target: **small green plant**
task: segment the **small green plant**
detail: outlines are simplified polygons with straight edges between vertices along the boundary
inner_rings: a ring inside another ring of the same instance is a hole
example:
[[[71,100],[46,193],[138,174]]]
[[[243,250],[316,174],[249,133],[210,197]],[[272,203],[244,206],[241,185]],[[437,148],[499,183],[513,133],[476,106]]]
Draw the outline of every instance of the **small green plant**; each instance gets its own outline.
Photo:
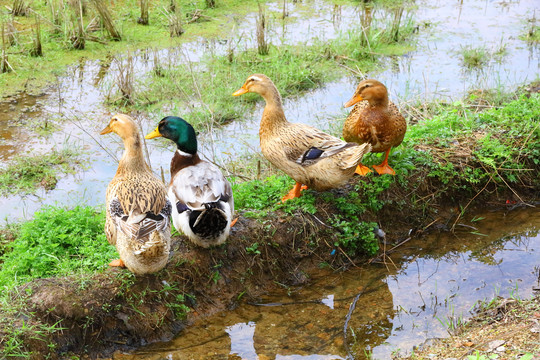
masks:
[[[167,302],[166,305],[174,314],[177,319],[186,319],[187,315],[191,310],[187,305],[185,305],[186,300],[186,296],[183,294],[177,294],[175,297],[173,302]]]
[[[255,255],[259,255],[261,254],[260,250],[258,250],[259,243],[257,242],[256,242],[251,245],[252,246],[246,247],[246,249],[247,253]]]
[[[484,66],[489,60],[489,54],[488,50],[484,47],[478,47],[466,46],[461,48],[460,57],[461,57],[462,65],[468,69],[477,68]]]

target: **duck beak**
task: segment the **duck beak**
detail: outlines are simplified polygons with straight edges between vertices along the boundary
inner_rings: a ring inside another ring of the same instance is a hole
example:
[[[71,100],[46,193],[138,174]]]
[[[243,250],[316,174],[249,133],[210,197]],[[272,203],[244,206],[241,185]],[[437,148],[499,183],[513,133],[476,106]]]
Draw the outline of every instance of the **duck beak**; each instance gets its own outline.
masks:
[[[233,93],[232,96],[237,96],[247,93],[248,91],[245,86],[244,84],[240,89]]]
[[[100,133],[100,135],[104,135],[109,133],[112,132],[112,128],[111,130],[110,125],[106,125],[108,126],[104,128]]]
[[[363,100],[362,96],[358,95],[354,95],[350,100],[346,102],[343,106],[346,108],[356,104],[357,103]]]
[[[150,133],[145,136],[145,139],[152,139],[157,137],[161,137],[162,136],[159,131],[157,126],[155,130],[154,130]]]

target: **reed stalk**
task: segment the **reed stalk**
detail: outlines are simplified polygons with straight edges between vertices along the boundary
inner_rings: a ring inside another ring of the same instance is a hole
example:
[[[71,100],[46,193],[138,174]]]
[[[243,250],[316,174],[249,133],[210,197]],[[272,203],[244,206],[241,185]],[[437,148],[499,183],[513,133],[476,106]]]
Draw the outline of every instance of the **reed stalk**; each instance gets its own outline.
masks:
[[[120,92],[121,96],[120,100],[127,104],[132,104],[134,97],[134,82],[133,84],[134,77],[133,60],[131,54],[128,54],[125,64],[120,60],[116,59],[118,66],[118,74],[116,79],[116,83]]]
[[[25,0],[14,0],[13,3],[11,14],[15,16],[26,16],[28,7],[25,2]]]
[[[106,4],[103,0],[91,0],[92,4],[99,14],[103,24],[113,41],[121,41],[121,36],[115,25],[110,12]]]
[[[0,68],[2,73],[6,73],[11,71],[13,70],[10,65],[8,61],[8,58],[6,48],[5,29],[5,25],[2,21],[2,49],[1,64]]]
[[[75,49],[81,50],[85,48],[85,44],[86,38],[83,21],[83,6],[81,0],[71,0],[70,4],[72,11],[72,20],[73,28],[71,32],[70,40],[72,45]]]
[[[13,46],[17,44],[17,30],[14,25],[12,20],[11,19],[7,21],[6,26],[6,33],[7,41],[10,46]]]
[[[140,0],[141,15],[138,20],[137,22],[140,24],[144,25],[148,25],[149,23],[149,1],[147,0]]]
[[[61,18],[61,13],[62,1],[58,0],[48,0],[48,3],[51,14],[51,20],[52,24],[58,27],[62,24]]]
[[[394,9],[394,17],[392,25],[391,33],[391,37],[394,42],[398,42],[399,40],[399,33],[402,15],[403,15],[404,8],[403,7],[399,7],[399,8]]]
[[[259,12],[256,24],[257,28],[256,27],[256,32],[258,52],[261,55],[267,55],[269,52],[269,46],[265,38],[266,22],[266,18],[264,12],[260,3],[259,4]]]
[[[180,9],[178,5],[175,0],[171,0],[170,8],[174,8],[174,11],[170,12],[165,11],[165,16],[168,18],[169,24],[170,37],[178,37],[182,35],[185,31],[182,24],[182,17]]]
[[[39,57],[43,56],[43,52],[41,38],[41,30],[40,21],[38,16],[36,16],[36,23],[33,42],[33,46],[30,51],[30,55],[34,57]]]

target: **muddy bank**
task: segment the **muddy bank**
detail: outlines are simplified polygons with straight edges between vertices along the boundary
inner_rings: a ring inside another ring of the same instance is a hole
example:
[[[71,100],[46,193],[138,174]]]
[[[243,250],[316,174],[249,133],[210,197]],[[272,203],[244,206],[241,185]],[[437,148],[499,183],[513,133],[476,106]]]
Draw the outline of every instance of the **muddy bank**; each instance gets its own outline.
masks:
[[[226,245],[209,250],[199,249],[186,242],[184,236],[176,236],[172,258],[164,270],[151,276],[135,277],[126,270],[110,269],[90,277],[73,275],[69,277],[41,279],[30,282],[12,294],[14,301],[24,301],[24,311],[9,314],[2,310],[4,318],[9,317],[12,322],[4,320],[0,333],[2,347],[17,332],[24,350],[32,352],[31,358],[64,358],[70,355],[86,355],[92,358],[107,357],[117,350],[133,349],[151,342],[168,340],[194,321],[222,310],[232,309],[241,301],[257,301],[258,297],[278,287],[308,284],[311,275],[324,263],[339,272],[370,260],[361,254],[349,255],[334,243],[338,241],[339,230],[328,225],[338,210],[316,193],[316,214],[310,214],[299,208],[292,216],[279,211],[258,219],[247,218],[241,214]],[[442,188],[436,180],[424,177],[419,170],[410,180],[406,188],[396,181],[378,199],[385,205],[376,213],[367,211],[357,217],[359,221],[376,221],[386,234],[387,249],[411,237],[417,237],[429,231],[449,231],[455,221],[459,222],[459,210],[467,205],[469,210],[480,207],[511,210],[524,205],[518,197],[531,204],[539,201],[536,183],[513,187],[513,191],[489,187],[478,194],[455,190],[460,187],[446,185],[444,193],[435,195],[434,190]],[[331,192],[337,197],[346,196],[358,182],[372,182],[371,178],[366,179],[354,178],[346,188]],[[413,191],[416,198],[425,200],[409,201]],[[49,327],[50,331],[34,331]]]

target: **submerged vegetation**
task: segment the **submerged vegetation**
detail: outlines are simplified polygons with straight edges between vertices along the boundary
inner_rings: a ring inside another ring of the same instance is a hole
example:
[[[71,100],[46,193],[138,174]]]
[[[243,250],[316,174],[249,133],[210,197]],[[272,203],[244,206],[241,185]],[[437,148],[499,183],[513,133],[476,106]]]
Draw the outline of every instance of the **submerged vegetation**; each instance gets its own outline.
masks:
[[[66,147],[59,150],[53,150],[52,152],[42,155],[17,157],[5,168],[0,170],[0,195],[4,196],[9,194],[28,193],[35,191],[38,186],[48,190],[54,189],[61,175],[67,173],[73,173],[77,167],[81,165],[80,153],[75,149]]]

